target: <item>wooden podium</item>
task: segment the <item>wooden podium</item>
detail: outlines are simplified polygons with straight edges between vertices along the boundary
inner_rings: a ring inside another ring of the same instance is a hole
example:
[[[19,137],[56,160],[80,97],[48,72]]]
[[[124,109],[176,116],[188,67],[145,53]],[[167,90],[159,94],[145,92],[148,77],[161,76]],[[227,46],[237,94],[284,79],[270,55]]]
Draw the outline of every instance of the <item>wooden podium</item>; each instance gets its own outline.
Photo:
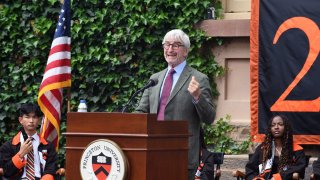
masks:
[[[80,160],[83,152],[88,144],[97,139],[108,139],[118,144],[124,153],[129,163],[128,174],[128,179],[133,180],[188,179],[188,125],[186,121],[157,121],[155,114],[116,113],[106,113],[102,112],[88,113],[82,113],[72,112],[67,115],[66,150],[66,179],[81,179],[80,170]]]

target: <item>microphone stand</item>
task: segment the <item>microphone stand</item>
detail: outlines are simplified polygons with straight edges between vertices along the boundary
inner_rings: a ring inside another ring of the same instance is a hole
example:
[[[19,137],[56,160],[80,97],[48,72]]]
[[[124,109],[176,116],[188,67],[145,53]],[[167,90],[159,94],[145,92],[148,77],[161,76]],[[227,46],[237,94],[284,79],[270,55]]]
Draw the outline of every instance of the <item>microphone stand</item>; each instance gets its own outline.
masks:
[[[135,98],[137,94],[145,90],[145,88],[141,88],[143,89],[140,89],[134,93],[130,99],[125,105],[122,109],[121,112],[122,113],[126,112],[127,110],[127,109],[131,103],[134,98],[134,96]]]
[[[125,105],[122,109],[121,113],[122,111],[122,113],[126,112],[126,111],[128,107],[131,103],[138,93],[143,92],[144,90],[156,85],[158,82],[158,80],[156,79],[150,79],[148,83],[142,88],[138,90],[134,93],[130,99]]]

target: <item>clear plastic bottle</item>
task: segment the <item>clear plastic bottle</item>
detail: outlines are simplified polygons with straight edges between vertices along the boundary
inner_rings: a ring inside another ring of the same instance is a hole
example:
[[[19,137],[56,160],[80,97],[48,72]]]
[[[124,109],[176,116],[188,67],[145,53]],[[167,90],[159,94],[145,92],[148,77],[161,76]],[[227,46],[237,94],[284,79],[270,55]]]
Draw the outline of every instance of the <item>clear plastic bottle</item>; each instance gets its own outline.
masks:
[[[78,112],[87,112],[87,109],[86,100],[80,100],[80,103],[78,107]]]

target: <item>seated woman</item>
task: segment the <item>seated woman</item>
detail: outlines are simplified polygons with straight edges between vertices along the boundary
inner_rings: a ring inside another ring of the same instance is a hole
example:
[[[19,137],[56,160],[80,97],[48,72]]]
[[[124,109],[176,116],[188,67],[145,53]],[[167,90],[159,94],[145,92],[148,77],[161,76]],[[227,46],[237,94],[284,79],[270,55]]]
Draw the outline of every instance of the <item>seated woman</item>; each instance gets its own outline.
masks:
[[[299,173],[301,179],[304,175],[306,163],[305,155],[302,147],[297,144],[293,143],[293,138],[292,129],[289,121],[287,117],[283,115],[277,115],[272,117],[269,123],[265,138],[263,143],[257,147],[253,155],[250,159],[246,166],[246,179],[270,179],[275,180],[288,179],[292,179],[293,173]]]

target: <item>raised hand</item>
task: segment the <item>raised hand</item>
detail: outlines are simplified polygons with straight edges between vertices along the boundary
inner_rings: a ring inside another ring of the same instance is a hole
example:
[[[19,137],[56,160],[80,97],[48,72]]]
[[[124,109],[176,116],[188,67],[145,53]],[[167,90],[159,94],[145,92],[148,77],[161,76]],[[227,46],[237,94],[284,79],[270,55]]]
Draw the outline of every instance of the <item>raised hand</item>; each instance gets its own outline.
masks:
[[[195,101],[198,101],[200,97],[201,93],[200,85],[198,81],[196,80],[194,76],[192,76],[192,78],[189,84],[188,89],[189,92],[193,97]]]
[[[27,154],[33,149],[32,141],[29,137],[24,143],[23,142],[20,148],[19,153],[20,158],[22,158]]]

